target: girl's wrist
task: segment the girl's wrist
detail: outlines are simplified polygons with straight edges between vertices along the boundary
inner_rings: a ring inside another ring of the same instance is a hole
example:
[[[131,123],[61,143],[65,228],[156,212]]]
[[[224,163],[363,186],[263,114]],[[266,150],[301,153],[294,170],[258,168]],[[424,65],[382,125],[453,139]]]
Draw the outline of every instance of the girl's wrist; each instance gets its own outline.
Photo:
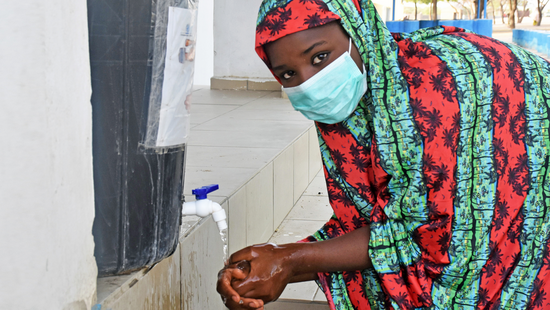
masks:
[[[294,283],[310,281],[315,281],[319,279],[318,277],[318,273],[314,272],[309,272],[311,273],[305,273],[295,276],[291,278],[289,283]]]
[[[303,275],[308,273],[312,273],[312,271],[308,269],[307,255],[309,248],[307,243],[296,243],[292,244],[287,244],[279,246],[280,252],[279,254],[282,260],[282,267],[287,269],[285,270],[289,270],[291,278],[298,278]]]

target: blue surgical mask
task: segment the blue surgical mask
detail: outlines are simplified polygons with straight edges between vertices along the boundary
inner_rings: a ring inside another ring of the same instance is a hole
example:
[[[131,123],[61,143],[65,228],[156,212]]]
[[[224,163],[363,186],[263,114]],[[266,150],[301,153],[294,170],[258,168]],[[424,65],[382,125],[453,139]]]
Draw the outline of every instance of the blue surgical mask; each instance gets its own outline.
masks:
[[[292,104],[295,109],[300,112],[308,119],[328,124],[334,124],[342,121],[348,117],[356,108],[361,98],[367,90],[366,71],[363,65],[363,74],[350,55],[351,47],[351,37],[350,42],[349,50],[306,81],[295,87],[283,88]]]

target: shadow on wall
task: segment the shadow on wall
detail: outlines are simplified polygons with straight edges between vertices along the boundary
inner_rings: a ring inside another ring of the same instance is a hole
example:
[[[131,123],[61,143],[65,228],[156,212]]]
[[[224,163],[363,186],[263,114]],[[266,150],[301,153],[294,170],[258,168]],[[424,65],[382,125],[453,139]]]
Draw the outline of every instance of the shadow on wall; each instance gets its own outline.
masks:
[[[452,26],[469,30],[481,35],[492,37],[493,28],[492,19],[476,19],[474,20],[416,20],[394,21],[387,21],[386,25],[390,32],[404,32],[408,33],[424,28],[439,26]]]
[[[513,29],[513,42],[518,45],[522,47],[532,49],[549,57],[550,57],[550,31],[535,31],[531,30]]]

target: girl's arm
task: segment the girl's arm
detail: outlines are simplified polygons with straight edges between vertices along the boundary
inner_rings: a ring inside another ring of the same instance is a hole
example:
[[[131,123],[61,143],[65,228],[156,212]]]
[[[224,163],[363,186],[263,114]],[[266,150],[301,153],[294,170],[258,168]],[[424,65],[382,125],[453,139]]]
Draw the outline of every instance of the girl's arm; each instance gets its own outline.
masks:
[[[370,239],[370,227],[366,226],[339,237],[325,241],[306,243],[297,243],[281,245],[281,255],[285,255],[290,257],[288,264],[292,270],[294,276],[298,277],[313,273],[316,274],[320,272],[353,271],[366,269],[372,267],[372,263],[368,254],[368,246]]]
[[[221,276],[218,282],[218,292],[226,299],[239,300],[243,297],[258,299],[267,302],[277,299],[288,283],[316,279],[319,272],[353,271],[373,267],[367,251],[370,238],[370,230],[367,226],[339,237],[325,241],[306,243],[296,243],[280,245],[266,244],[251,246],[234,253],[230,258],[229,265],[243,261],[247,261],[250,265],[248,274],[237,279],[224,279],[233,275],[230,271]]]

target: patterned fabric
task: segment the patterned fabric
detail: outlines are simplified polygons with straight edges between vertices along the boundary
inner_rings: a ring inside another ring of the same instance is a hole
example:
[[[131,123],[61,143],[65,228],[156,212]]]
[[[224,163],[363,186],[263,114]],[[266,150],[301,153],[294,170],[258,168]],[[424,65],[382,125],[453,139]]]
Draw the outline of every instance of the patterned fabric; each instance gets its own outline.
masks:
[[[316,123],[330,200],[335,215],[307,241],[312,242],[336,237],[370,224],[371,238],[368,246],[373,268],[361,271],[320,274],[319,282],[332,309],[550,309],[550,267],[550,194],[549,147],[550,63],[520,48],[452,27],[422,29],[410,34],[389,34],[370,1],[325,0],[329,10],[340,17],[341,24],[354,41],[368,70],[368,90],[355,112],[342,122],[332,125]],[[271,13],[293,2],[320,2],[320,0],[267,0],[262,4],[258,25]]]

